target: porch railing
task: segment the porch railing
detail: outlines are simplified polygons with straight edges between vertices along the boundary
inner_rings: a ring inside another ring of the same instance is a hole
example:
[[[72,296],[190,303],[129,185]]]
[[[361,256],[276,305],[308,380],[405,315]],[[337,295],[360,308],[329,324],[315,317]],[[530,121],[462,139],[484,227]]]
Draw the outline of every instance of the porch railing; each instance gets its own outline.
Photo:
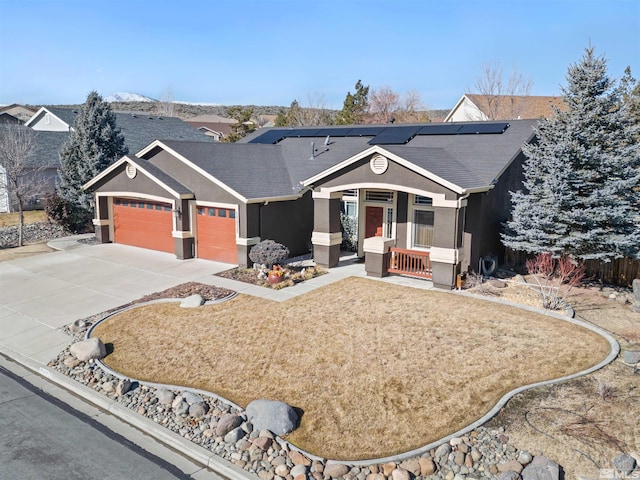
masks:
[[[420,251],[395,248],[391,248],[388,272],[393,273],[422,278],[431,279],[432,275],[429,253]]]

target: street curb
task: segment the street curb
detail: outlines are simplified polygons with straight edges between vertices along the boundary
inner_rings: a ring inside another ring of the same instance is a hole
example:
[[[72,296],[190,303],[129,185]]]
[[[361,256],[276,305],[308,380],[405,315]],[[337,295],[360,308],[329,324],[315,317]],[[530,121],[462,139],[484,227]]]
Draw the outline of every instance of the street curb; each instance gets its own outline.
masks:
[[[27,369],[85,400],[95,406],[148,435],[169,448],[173,449],[196,463],[230,480],[256,480],[257,476],[242,469],[212,452],[182,437],[176,433],[164,427],[158,425],[153,421],[134,412],[116,401],[98,393],[86,386],[59,372],[37,362],[7,347],[0,345],[0,353],[12,359]]]

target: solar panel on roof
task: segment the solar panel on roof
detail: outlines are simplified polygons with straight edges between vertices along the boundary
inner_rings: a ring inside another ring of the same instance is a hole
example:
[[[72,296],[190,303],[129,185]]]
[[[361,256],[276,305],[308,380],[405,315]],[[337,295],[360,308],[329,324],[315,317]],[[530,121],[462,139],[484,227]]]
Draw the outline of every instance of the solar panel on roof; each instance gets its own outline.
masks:
[[[509,123],[503,122],[478,122],[480,123],[468,124],[463,125],[457,133],[460,134],[497,134],[502,133],[509,127]]]
[[[438,124],[434,125],[428,125],[423,127],[418,131],[417,135],[453,135],[457,133],[460,129],[462,125],[456,124]]]
[[[371,145],[384,144],[406,144],[416,133],[422,127],[412,126],[401,126],[397,127],[387,127],[367,143]]]
[[[348,127],[331,127],[327,128],[321,128],[318,133],[318,136],[327,136],[327,135],[331,136],[340,137],[351,136],[349,132],[352,130]]]
[[[357,136],[373,136],[377,135],[383,131],[386,127],[356,127],[349,130],[348,136],[352,137]]]
[[[270,130],[255,138],[247,143],[260,144],[272,144],[276,143],[280,140],[285,136],[285,130]]]
[[[315,128],[316,129],[295,129],[287,131],[285,131],[285,136],[288,137],[312,137],[319,136],[318,131],[319,133],[319,129]]]

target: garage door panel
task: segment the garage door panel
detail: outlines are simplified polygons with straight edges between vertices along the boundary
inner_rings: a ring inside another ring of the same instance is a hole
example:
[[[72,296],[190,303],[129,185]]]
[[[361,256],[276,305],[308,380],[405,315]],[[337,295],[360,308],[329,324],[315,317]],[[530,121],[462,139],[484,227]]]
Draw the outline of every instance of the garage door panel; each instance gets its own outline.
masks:
[[[198,257],[227,263],[237,263],[236,231],[235,214],[235,210],[207,207],[197,207],[197,253]]]
[[[170,204],[122,199],[115,199],[113,207],[114,215],[114,226],[115,242],[145,248],[172,253],[174,252],[174,242],[172,236],[173,222]]]

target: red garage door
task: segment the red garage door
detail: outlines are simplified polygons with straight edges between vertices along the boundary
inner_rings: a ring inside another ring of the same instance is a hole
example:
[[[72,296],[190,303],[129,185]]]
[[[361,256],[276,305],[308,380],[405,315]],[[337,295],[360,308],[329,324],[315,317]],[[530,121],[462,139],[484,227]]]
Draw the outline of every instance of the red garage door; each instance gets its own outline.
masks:
[[[235,210],[229,209],[209,207],[197,207],[197,256],[201,258],[223,262],[237,264],[237,258],[235,216]]]
[[[172,208],[170,204],[121,198],[115,198],[113,203],[114,219],[114,228],[115,242],[165,252],[174,253],[174,242],[172,236],[173,223],[172,216]]]

